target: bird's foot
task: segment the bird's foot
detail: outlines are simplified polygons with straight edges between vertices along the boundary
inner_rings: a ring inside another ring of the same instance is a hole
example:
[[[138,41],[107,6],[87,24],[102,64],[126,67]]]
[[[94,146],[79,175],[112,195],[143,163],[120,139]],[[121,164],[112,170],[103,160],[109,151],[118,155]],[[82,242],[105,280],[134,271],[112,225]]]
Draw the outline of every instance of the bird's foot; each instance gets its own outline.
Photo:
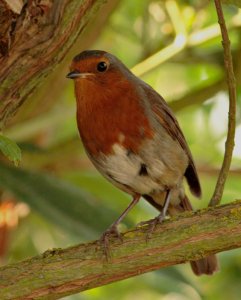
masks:
[[[147,230],[146,241],[149,242],[147,241],[151,238],[152,234],[154,231],[157,225],[157,224],[162,223],[165,217],[161,214],[159,215],[155,218],[150,220],[138,223],[137,226],[142,226],[147,225],[150,227]]]
[[[154,219],[152,223],[151,223],[149,228],[148,229],[146,239],[147,237],[147,242],[150,239],[157,225],[157,224],[161,224],[163,221],[165,217],[161,214],[159,215],[155,218]]]
[[[117,237],[122,243],[123,241],[122,236],[118,230],[117,226],[113,225],[105,231],[102,235],[100,239],[100,241],[103,245],[104,249],[104,254],[106,258],[107,261],[109,261],[111,257],[110,249],[109,240],[111,236]]]

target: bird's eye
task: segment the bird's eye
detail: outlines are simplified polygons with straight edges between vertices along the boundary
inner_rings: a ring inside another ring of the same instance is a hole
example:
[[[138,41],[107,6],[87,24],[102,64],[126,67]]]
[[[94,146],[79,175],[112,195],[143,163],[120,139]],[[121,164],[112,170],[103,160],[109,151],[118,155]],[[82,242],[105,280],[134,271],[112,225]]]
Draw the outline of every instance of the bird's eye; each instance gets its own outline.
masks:
[[[97,66],[97,70],[100,72],[105,72],[107,70],[107,66],[108,67],[106,62],[102,61],[103,62],[99,62]]]

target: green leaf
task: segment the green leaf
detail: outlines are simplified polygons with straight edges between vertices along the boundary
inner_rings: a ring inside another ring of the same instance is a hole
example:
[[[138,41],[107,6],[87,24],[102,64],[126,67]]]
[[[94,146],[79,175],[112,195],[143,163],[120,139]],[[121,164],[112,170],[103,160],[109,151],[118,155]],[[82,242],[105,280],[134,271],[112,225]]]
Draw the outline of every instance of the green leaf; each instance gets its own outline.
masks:
[[[5,156],[11,161],[13,161],[16,166],[18,165],[21,159],[21,151],[17,144],[13,141],[6,137],[7,136],[0,135],[0,149]]]
[[[88,238],[95,238],[113,223],[113,221],[119,216],[114,211],[103,205],[101,201],[93,198],[90,194],[72,185],[54,177],[43,173],[36,173],[6,165],[7,164],[0,163],[0,187],[10,191],[19,199],[27,203],[35,210],[52,222],[65,229],[68,229],[71,233],[76,234],[80,237]]]

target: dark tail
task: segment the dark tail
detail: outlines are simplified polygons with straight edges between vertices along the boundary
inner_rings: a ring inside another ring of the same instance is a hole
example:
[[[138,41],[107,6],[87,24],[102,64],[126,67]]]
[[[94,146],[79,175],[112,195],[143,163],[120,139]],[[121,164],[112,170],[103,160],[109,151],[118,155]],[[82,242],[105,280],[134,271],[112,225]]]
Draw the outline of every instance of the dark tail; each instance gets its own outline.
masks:
[[[192,270],[193,271],[195,275],[199,276],[204,274],[209,275],[211,275],[219,270],[217,257],[214,255],[212,255],[205,258],[195,261],[190,262]]]
[[[195,275],[199,276],[204,274],[209,275],[211,275],[219,270],[219,267],[217,258],[215,255],[211,255],[209,256],[199,260],[190,262],[192,270],[193,271]],[[193,210],[192,206],[187,196],[185,195],[182,199],[181,201],[180,208],[183,210]]]

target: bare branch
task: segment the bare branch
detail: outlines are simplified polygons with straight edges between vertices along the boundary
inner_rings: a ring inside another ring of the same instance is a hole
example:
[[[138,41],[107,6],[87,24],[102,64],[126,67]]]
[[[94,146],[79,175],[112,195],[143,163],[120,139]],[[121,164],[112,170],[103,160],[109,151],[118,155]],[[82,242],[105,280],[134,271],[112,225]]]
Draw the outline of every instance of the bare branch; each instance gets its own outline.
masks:
[[[216,185],[215,190],[210,202],[209,206],[214,206],[219,204],[221,200],[225,184],[227,178],[231,163],[232,159],[232,155],[234,146],[236,117],[236,83],[233,68],[232,56],[230,46],[230,42],[225,22],[221,4],[220,0],[215,0],[215,4],[216,8],[222,36],[223,41],[222,42],[223,47],[224,51],[224,61],[226,72],[227,80],[229,95],[229,111],[228,130],[226,142],[225,147],[225,152],[223,161],[222,165]]]

